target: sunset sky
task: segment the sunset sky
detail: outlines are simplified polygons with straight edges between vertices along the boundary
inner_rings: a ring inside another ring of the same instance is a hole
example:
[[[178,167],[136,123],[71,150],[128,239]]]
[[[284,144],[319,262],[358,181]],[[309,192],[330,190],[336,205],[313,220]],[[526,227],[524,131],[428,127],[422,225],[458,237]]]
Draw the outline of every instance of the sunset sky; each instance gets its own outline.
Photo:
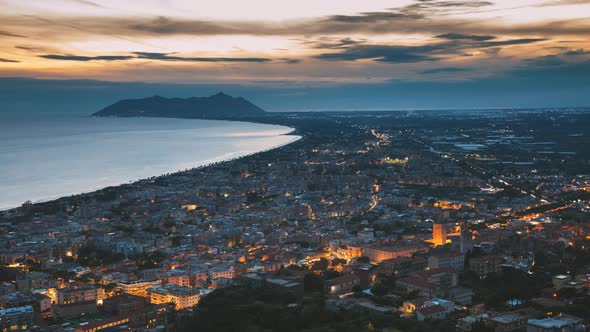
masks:
[[[287,1],[268,0],[230,1],[149,0],[135,1],[105,0],[54,0],[48,1],[0,0],[0,77],[55,79],[89,79],[102,81],[201,84],[236,84],[253,87],[293,89],[314,87],[331,88],[338,86],[391,85],[397,82],[460,84],[504,79],[510,81],[514,76],[533,75],[538,80],[557,76],[564,78],[573,72],[575,81],[583,73],[590,75],[590,0],[543,0],[477,1],[429,0],[397,1],[309,0]]]

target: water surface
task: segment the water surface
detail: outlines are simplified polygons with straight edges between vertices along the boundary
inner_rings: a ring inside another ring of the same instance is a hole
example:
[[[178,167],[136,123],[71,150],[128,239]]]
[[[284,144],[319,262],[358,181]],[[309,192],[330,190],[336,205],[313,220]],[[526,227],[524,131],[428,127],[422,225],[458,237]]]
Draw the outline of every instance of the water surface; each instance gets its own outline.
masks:
[[[0,210],[15,207],[28,200],[35,202],[49,200],[68,195],[92,191],[97,189],[229,159],[284,145],[297,140],[299,136],[287,135],[293,129],[281,126],[240,122],[201,120],[146,118],[94,118],[71,115],[50,117],[0,117]]]

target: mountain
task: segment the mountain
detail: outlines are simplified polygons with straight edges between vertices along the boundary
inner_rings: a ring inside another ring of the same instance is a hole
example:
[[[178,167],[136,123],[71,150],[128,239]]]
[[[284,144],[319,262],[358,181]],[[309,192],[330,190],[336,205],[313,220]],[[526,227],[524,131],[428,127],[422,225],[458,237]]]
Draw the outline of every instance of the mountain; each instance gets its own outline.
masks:
[[[265,114],[264,110],[241,97],[236,98],[220,92],[216,94],[208,97],[174,98],[167,98],[159,96],[155,96],[141,99],[129,99],[119,101],[93,114],[93,116],[102,117],[112,116],[117,117],[170,117],[216,119],[221,119],[261,115]]]

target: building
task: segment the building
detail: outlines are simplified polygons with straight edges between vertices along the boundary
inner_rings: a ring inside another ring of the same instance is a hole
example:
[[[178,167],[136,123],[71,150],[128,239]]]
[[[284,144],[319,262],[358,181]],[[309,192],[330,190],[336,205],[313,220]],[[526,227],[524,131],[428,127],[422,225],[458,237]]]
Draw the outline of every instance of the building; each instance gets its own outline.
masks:
[[[453,301],[458,304],[465,306],[472,304],[473,293],[473,289],[459,286],[452,287],[448,288],[447,293],[447,298]]]
[[[208,274],[210,279],[224,278],[233,279],[235,276],[235,271],[233,266],[231,265],[222,264],[217,266],[216,266],[209,269]]]
[[[89,301],[85,302],[80,302],[69,304],[58,305],[56,304],[52,306],[53,317],[60,319],[66,319],[78,317],[84,315],[97,313],[98,309],[96,301]]]
[[[420,297],[413,299],[404,301],[400,307],[399,306],[399,311],[405,315],[406,317],[414,315],[416,310],[422,308],[423,308],[424,304],[428,299],[427,297]]]
[[[396,280],[396,286],[399,290],[408,294],[413,292],[417,292],[421,296],[427,297],[431,297],[439,295],[443,295],[444,291],[442,287],[438,284],[413,276],[409,276]]]
[[[326,280],[324,284],[330,294],[336,295],[341,294],[352,292],[353,288],[356,286],[360,286],[360,279],[357,275],[353,274],[345,274],[345,275],[332,279]]]
[[[473,331],[476,332],[478,331],[474,331],[474,324],[476,323],[483,322],[483,320],[488,318],[490,314],[486,313],[480,313],[482,314],[473,315],[462,318],[457,320],[457,331],[462,332],[469,332]]]
[[[190,276],[188,272],[183,270],[172,270],[167,272],[165,276],[166,280],[166,283],[171,284],[175,284],[181,286],[190,286]]]
[[[583,319],[571,316],[558,316],[556,317],[547,318],[541,319],[529,319],[527,323],[527,332],[568,332],[585,331],[586,327],[582,323]]]
[[[257,288],[262,287],[268,287],[281,290],[292,294],[296,297],[299,298],[303,296],[303,284],[298,278],[288,277],[270,277],[266,278],[263,274],[257,273],[246,273],[241,275],[237,278],[237,282],[241,285],[245,285],[251,287]]]
[[[368,242],[374,240],[374,230],[371,228],[365,228],[363,229],[358,231],[357,236],[358,240],[362,242]]]
[[[428,265],[427,259],[421,255],[417,255],[410,257],[400,257],[392,259],[385,260],[381,262],[380,267],[381,271],[387,276],[392,276],[392,275],[400,277],[406,276],[411,273],[425,270]]]
[[[158,279],[161,273],[162,273],[162,269],[160,268],[155,268],[151,269],[147,269],[139,271],[138,275],[139,279],[144,280],[153,280]]]
[[[467,230],[464,222],[460,222],[460,239],[459,244],[460,252],[464,254],[473,250],[473,235],[471,231]]]
[[[15,286],[12,284],[7,282],[4,282],[0,283],[0,296],[2,296],[10,294],[15,292],[16,290]]]
[[[102,311],[118,316],[130,316],[136,313],[143,311],[144,308],[148,306],[145,298],[134,295],[126,294],[121,294],[123,295],[118,295],[105,299],[102,306]]]
[[[458,282],[458,277],[456,272],[451,268],[439,268],[413,273],[406,277],[398,279],[396,282],[396,286],[401,292],[410,293],[414,291],[417,291],[419,295],[429,297],[444,296],[451,287],[457,286]]]
[[[567,275],[555,275],[557,276],[553,276],[552,279],[553,288],[558,289],[558,290],[564,287],[566,287],[567,283],[572,279]]]
[[[377,304],[373,302],[366,300],[358,300],[355,304],[356,307],[362,310],[365,310],[371,313],[371,314],[384,315],[393,313],[395,311],[393,307],[386,306]]]
[[[14,262],[15,264],[17,260],[23,259],[27,256],[25,252],[8,252],[4,253],[4,251],[0,256],[0,263],[7,265],[13,264]]]
[[[129,318],[125,317],[112,317],[110,318],[102,319],[98,321],[82,323],[75,328],[74,332],[93,332],[118,326],[129,323]]]
[[[455,253],[437,253],[431,254],[428,260],[428,266],[430,269],[443,268],[451,268],[458,272],[463,271],[464,267],[464,255],[459,252]]]
[[[101,311],[112,315],[115,317],[128,317],[129,321],[128,325],[132,328],[152,328],[158,325],[166,324],[166,308],[168,304],[149,304],[146,298],[128,294],[122,294],[105,299],[103,303]]]
[[[117,287],[120,291],[124,293],[143,297],[147,297],[147,289],[161,284],[161,280],[154,279],[152,280],[124,280],[118,283]]]
[[[50,288],[55,286],[55,283],[51,281],[50,277],[46,273],[40,272],[35,273],[30,273],[17,277],[16,282],[17,289],[21,291],[28,291],[45,288],[45,289]]]
[[[189,270],[190,281],[192,286],[198,286],[200,281],[206,281],[208,277],[207,270],[208,272],[207,267],[203,266],[205,267],[191,267]]]
[[[168,284],[166,285],[155,286],[147,289],[147,294],[150,300],[150,303],[159,304],[174,303],[177,310],[194,307],[199,301],[201,293],[199,289],[185,286],[180,286],[173,284]]]
[[[37,301],[30,292],[22,292],[18,291],[18,292],[11,293],[0,297],[0,308],[11,308],[22,307],[32,305]]]
[[[98,289],[94,286],[90,285],[84,285],[79,287],[67,288],[61,288],[56,291],[56,303],[52,307],[54,317],[61,318],[71,318],[86,314],[91,314],[97,312]]]
[[[447,242],[447,233],[445,225],[440,223],[433,223],[433,244],[436,246],[445,245]]]
[[[0,310],[0,331],[25,331],[29,330],[31,326],[33,321],[34,311],[32,306],[26,306],[22,307],[12,308]]]
[[[514,312],[505,312],[488,318],[483,320],[484,323],[487,327],[495,329],[495,331],[509,332],[514,331],[520,331],[525,330],[527,326],[527,322],[528,318],[518,313]]]
[[[445,319],[448,315],[448,313],[445,308],[439,305],[434,305],[432,306],[424,307],[416,310],[416,319],[419,321],[439,319]]]
[[[44,318],[48,318],[52,316],[52,307],[51,298],[48,296],[43,294],[37,293],[39,294],[33,294],[33,296],[36,300],[35,304],[33,305],[36,317]]]
[[[235,284],[237,282],[233,279],[223,278],[219,278],[215,279],[212,279],[210,283],[209,288],[215,289],[228,287]]]
[[[428,319],[445,319],[453,311],[455,306],[454,302],[442,299],[434,298],[435,299],[425,300],[420,308],[416,308],[415,312],[417,320],[422,321]]]
[[[371,286],[376,282],[378,271],[377,266],[370,264],[362,264],[355,269],[353,273],[359,277],[360,281],[360,286],[363,288],[367,288]]]
[[[455,306],[454,302],[452,301],[447,300],[438,298],[432,298],[434,299],[427,300],[424,302],[423,307],[435,306],[437,305],[443,307],[447,312],[451,312],[454,310]]]
[[[400,257],[411,257],[414,253],[421,252],[425,252],[428,247],[418,244],[404,244],[396,246],[386,246],[370,245],[361,247],[363,256],[368,256],[371,262],[379,263],[385,260],[394,259]]]
[[[502,269],[500,265],[502,261],[501,257],[494,255],[485,255],[483,256],[470,258],[468,263],[469,267],[469,270],[475,272],[481,277],[482,277],[490,273],[498,272]]]
[[[66,304],[73,304],[81,302],[96,302],[98,298],[98,290],[95,286],[89,285],[78,286],[80,287],[68,288],[57,289],[57,304],[61,305]]]

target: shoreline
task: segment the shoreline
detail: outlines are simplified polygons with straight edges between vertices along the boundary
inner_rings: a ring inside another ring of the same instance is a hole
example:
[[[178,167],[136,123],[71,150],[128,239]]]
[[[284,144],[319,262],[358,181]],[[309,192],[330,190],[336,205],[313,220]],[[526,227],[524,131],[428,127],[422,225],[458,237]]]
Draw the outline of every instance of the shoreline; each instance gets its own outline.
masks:
[[[291,136],[290,140],[264,149],[253,152],[235,152],[227,153],[221,156],[193,162],[184,163],[187,167],[169,171],[169,172],[129,180],[115,184],[107,185],[98,185],[83,191],[61,194],[36,200],[34,201],[30,200],[33,205],[40,204],[48,204],[62,199],[66,199],[72,197],[87,195],[92,195],[107,188],[114,188],[127,185],[133,185],[142,181],[169,176],[181,173],[194,171],[200,169],[217,165],[223,163],[230,162],[258,154],[281,148],[287,145],[297,142],[304,137],[300,135],[291,135],[298,129],[278,124],[272,124],[286,128],[290,130],[274,137],[287,136]],[[222,121],[247,123],[261,125],[268,125],[268,123],[261,123],[250,121],[236,120],[238,121],[228,120],[210,120],[213,121]],[[11,207],[0,207],[0,213],[4,213],[10,211],[20,208],[24,202],[20,205]],[[174,119],[191,120],[184,118],[172,118]],[[199,120],[209,121],[209,119],[194,119]]]

